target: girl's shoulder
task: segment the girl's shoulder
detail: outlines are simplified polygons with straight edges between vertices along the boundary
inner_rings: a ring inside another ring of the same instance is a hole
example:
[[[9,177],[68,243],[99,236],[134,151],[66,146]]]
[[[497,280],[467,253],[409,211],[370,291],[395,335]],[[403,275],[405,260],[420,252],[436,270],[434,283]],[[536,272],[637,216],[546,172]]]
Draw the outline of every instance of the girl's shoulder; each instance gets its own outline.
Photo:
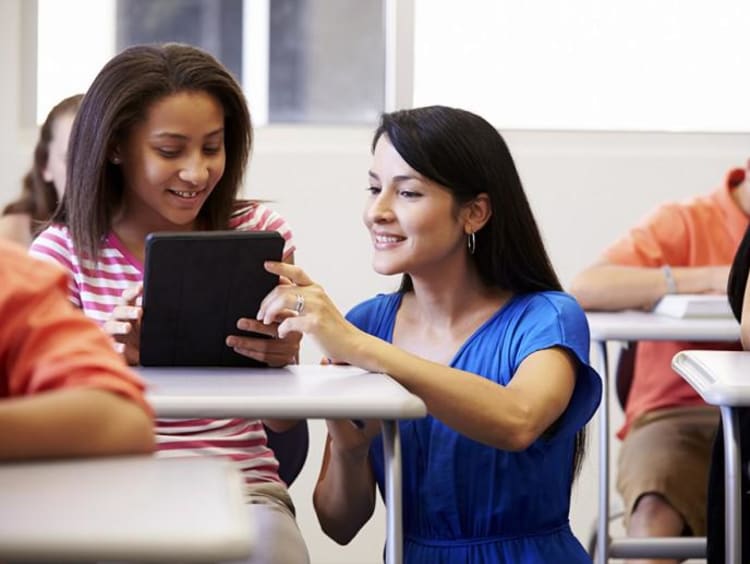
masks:
[[[229,222],[229,228],[233,230],[248,231],[277,231],[285,240],[283,255],[285,261],[294,255],[296,248],[292,231],[288,223],[281,215],[267,207],[263,202],[251,200],[241,200],[236,202]]]
[[[64,249],[68,252],[73,253],[73,246],[72,237],[67,226],[60,224],[52,224],[43,229],[34,239],[30,247],[31,251],[51,247],[56,247],[60,250]]]
[[[235,202],[229,223],[230,229],[239,230],[273,230],[282,231],[281,226],[286,227],[286,222],[282,216],[274,211],[262,202],[253,200],[239,200]]]

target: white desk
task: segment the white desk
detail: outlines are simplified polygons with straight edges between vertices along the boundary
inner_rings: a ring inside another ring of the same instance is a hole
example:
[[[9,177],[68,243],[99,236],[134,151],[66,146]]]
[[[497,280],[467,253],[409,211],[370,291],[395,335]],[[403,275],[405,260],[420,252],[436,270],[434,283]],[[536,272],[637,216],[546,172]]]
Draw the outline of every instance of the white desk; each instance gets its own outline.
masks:
[[[684,351],[675,355],[671,365],[701,396],[706,402],[720,407],[722,416],[724,439],[725,473],[725,555],[728,563],[742,563],[742,549],[741,462],[739,454],[739,422],[734,407],[750,406],[750,352],[738,351]]]
[[[663,557],[668,553],[675,557],[689,557],[705,550],[705,539],[687,538],[661,539],[618,539],[609,541],[609,375],[607,349],[607,341],[671,340],[713,342],[739,340],[739,324],[732,318],[704,319],[679,319],[637,311],[618,312],[587,312],[592,342],[598,350],[603,387],[599,421],[600,479],[599,513],[597,530],[597,563],[605,563],[610,556],[630,558],[645,557]]]
[[[205,458],[157,459],[149,456],[0,464],[0,559],[4,561],[98,561],[102,560],[180,562],[212,562],[245,558],[250,554],[253,538],[247,511],[244,507],[240,473],[225,461]]]
[[[391,564],[402,563],[401,454],[400,436],[396,420],[420,418],[426,415],[426,404],[387,375],[372,373],[350,366],[300,365],[281,369],[205,368],[140,368],[140,374],[148,383],[147,397],[159,417],[241,417],[257,419],[272,418],[382,419],[385,467],[385,487],[387,530],[386,561]]]

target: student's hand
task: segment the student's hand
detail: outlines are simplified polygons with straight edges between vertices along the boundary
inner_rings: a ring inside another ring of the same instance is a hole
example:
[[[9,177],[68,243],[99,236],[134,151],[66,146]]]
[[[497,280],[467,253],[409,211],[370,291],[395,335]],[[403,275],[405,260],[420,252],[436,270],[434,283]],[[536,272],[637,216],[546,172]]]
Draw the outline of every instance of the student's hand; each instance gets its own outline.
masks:
[[[137,284],[124,290],[118,303],[113,309],[109,319],[103,325],[103,330],[113,337],[117,344],[116,349],[122,354],[129,365],[139,365],[139,355],[141,320],[142,316],[141,298],[143,290],[142,284]]]
[[[283,338],[292,333],[309,334],[313,336],[328,358],[335,359],[337,363],[349,363],[356,364],[356,351],[363,348],[360,343],[367,336],[346,320],[320,286],[313,282],[305,272],[297,266],[284,263],[268,261],[265,265],[266,270],[281,277],[288,283],[280,284],[265,297],[258,311],[257,319],[268,326],[283,319],[277,329],[279,337]]]
[[[302,334],[297,332],[289,332],[282,339],[278,334],[279,322],[265,324],[255,319],[247,318],[240,318],[237,323],[238,329],[249,331],[269,336],[271,338],[252,337],[240,335],[231,335],[226,338],[226,344],[239,354],[266,363],[272,367],[281,367],[297,362]]]
[[[380,421],[376,420],[327,420],[326,423],[331,441],[330,447],[333,454],[347,458],[364,458],[368,456],[370,444],[373,438],[380,434],[381,428]]]

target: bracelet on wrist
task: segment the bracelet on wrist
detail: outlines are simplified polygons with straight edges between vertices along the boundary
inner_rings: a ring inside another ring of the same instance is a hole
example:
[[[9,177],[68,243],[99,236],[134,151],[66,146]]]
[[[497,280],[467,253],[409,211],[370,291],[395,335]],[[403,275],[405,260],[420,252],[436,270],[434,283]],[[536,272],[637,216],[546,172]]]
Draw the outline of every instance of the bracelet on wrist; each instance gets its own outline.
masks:
[[[678,293],[675,279],[670,265],[664,265],[662,268],[666,284],[667,289],[666,294],[674,294]]]

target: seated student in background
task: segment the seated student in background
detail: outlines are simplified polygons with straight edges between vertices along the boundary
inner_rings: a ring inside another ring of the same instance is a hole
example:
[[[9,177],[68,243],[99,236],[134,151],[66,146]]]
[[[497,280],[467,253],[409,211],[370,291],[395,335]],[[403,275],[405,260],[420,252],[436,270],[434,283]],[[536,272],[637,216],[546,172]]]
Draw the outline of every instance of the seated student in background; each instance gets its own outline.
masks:
[[[479,116],[457,109],[435,106],[385,114],[375,134],[364,222],[372,237],[374,269],[380,274],[403,274],[400,291],[366,300],[344,318],[324,292],[299,267],[268,262],[267,270],[288,277],[295,285],[278,286],[263,302],[258,317],[268,323],[295,309],[300,314],[286,318],[279,327],[279,335],[301,331],[314,337],[329,359],[388,374],[425,401],[429,414],[425,419],[402,422],[404,561],[408,563],[446,563],[591,562],[571,530],[568,521],[571,485],[584,453],[584,427],[598,406],[601,393],[600,379],[589,365],[589,333],[584,313],[572,297],[561,292],[508,148],[496,130]],[[360,428],[348,421],[328,421],[329,435],[313,503],[324,532],[339,543],[348,543],[373,514],[376,484],[384,488],[384,462],[378,422],[370,421]]]
[[[61,101],[50,111],[39,131],[39,137],[35,148],[32,167],[24,177],[22,191],[20,197],[6,206],[0,216],[0,238],[12,240],[26,246],[30,244],[34,235],[46,224],[55,210],[65,188],[67,147],[72,124],[83,95],[77,94]]]
[[[725,486],[724,442],[723,427],[721,421],[714,441],[709,474],[707,512],[707,564],[725,564]],[[729,276],[727,291],[729,302],[735,317],[740,323],[743,350],[750,350],[750,227],[746,232],[736,253]],[[747,408],[736,408],[734,412],[738,413],[740,430],[739,439],[740,472],[741,490],[742,529],[741,533],[743,561],[747,561],[750,553],[750,476],[750,412]]]
[[[136,305],[142,280],[146,236],[149,232],[226,229],[279,231],[286,240],[284,259],[292,261],[294,249],[290,230],[283,218],[260,203],[236,200],[253,140],[250,116],[239,84],[215,58],[196,48],[176,43],[157,46],[137,46],[126,49],[110,60],[97,75],[84,97],[70,138],[68,185],[52,224],[36,238],[31,248],[32,254],[59,262],[71,275],[70,299],[116,338],[128,362],[137,364],[141,308]],[[245,476],[249,509],[260,529],[258,550],[254,551],[254,563],[307,563],[307,551],[294,517],[294,508],[285,484],[278,476],[278,462],[269,447],[262,421],[237,419],[157,420],[158,454],[166,456],[225,456],[234,459]],[[245,321],[241,328],[268,334],[269,339],[228,336],[229,343],[238,352],[278,367],[293,362],[298,353],[301,334],[290,334],[278,339],[275,324]],[[267,422],[275,431],[283,431],[295,422],[275,421]]]
[[[624,500],[627,534],[634,537],[696,535],[705,535],[705,492],[711,443],[718,423],[718,410],[705,404],[693,388],[671,369],[671,358],[681,350],[695,348],[737,349],[737,343],[702,343],[655,341],[642,341],[637,344],[632,385],[625,408],[625,424],[618,434],[623,441],[618,464],[617,488]],[[730,264],[747,225],[750,212],[750,189],[743,170],[737,169],[729,173],[724,185],[710,194],[681,203],[671,203],[661,206],[641,224],[606,250],[598,263],[577,274],[569,290],[586,310],[651,309],[666,293],[725,293]]]
[[[67,278],[61,270],[28,257],[22,247],[0,241],[0,372],[0,460],[149,453],[154,447],[151,411],[143,399],[143,383],[127,367],[112,348],[110,340],[98,327],[70,304],[67,298]]]

